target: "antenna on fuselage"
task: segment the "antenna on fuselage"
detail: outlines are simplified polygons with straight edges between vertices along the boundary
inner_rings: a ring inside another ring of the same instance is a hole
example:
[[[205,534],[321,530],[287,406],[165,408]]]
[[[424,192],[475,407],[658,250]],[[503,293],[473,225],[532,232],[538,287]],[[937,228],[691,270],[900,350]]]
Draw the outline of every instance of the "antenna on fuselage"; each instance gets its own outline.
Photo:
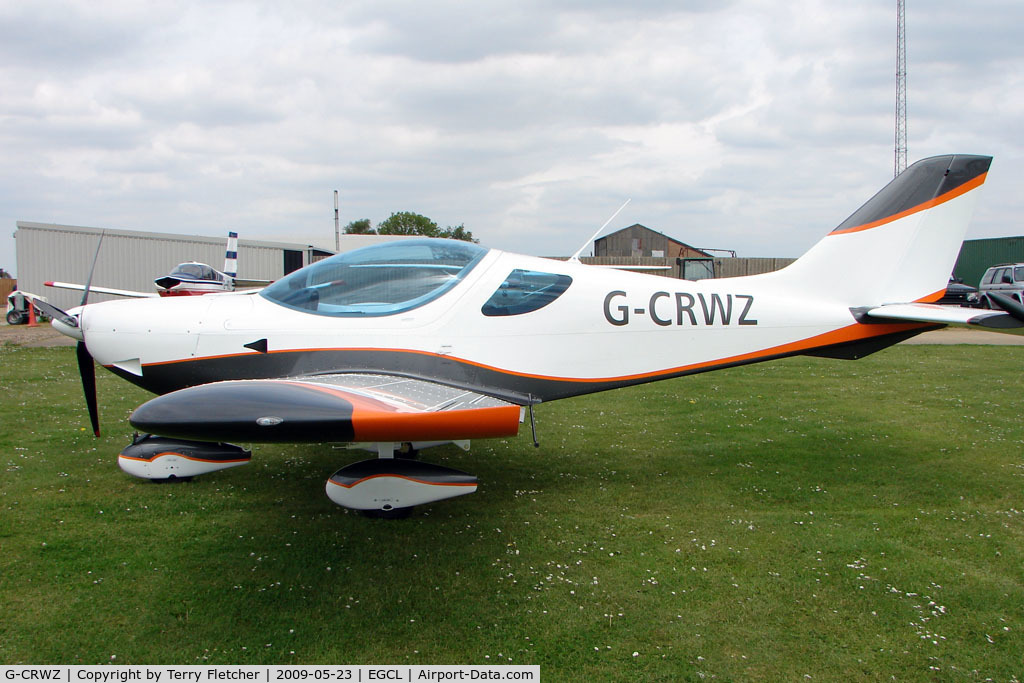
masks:
[[[628,198],[612,215],[569,259],[569,261],[579,263],[579,256],[604,230],[630,202],[632,198]]]
[[[340,252],[340,239],[339,216],[339,195],[338,190],[334,190],[334,211],[335,233],[335,249],[336,253]]]

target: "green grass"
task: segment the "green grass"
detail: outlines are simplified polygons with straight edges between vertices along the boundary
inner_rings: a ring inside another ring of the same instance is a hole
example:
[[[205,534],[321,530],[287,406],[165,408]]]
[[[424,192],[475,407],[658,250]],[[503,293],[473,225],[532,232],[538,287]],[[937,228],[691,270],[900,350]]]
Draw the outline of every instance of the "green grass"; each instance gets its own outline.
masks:
[[[324,446],[256,445],[252,464],[175,485],[152,484],[122,474],[115,455],[129,440],[127,416],[147,395],[101,370],[98,378],[104,438],[89,434],[72,350],[0,346],[0,663],[227,663],[539,663],[544,680],[906,680],[1018,680],[1024,671],[1024,438],[1021,391],[1024,347],[903,346],[854,362],[796,358],[543,405],[536,410],[541,448],[533,448],[527,427],[518,439],[476,442],[469,454],[448,446],[426,454],[427,459],[476,473],[482,482],[477,494],[421,508],[407,521],[372,520],[334,506],[324,495],[325,478],[361,455]]]

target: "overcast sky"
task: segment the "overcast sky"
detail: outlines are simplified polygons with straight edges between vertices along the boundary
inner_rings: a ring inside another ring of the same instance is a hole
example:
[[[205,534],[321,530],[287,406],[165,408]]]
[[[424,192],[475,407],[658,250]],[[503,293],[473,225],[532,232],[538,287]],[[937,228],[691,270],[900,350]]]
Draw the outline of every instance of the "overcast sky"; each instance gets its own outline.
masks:
[[[289,2],[68,2],[0,0],[0,225],[0,267],[15,270],[15,220],[212,235],[235,229],[245,237],[333,244],[333,189],[341,191],[341,225],[363,217],[377,223],[396,211],[418,211],[444,226],[463,224],[486,246],[543,255],[572,254],[628,197],[633,200],[608,231],[638,222],[697,247],[736,249],[741,256],[798,256],[882,187],[893,175],[896,30],[896,1],[645,0],[503,0],[472,2],[301,0]],[[1024,203],[1024,52],[1020,39],[1024,5],[1018,0],[907,0],[909,158],[954,152],[992,154],[995,159],[969,238],[1023,234]]]

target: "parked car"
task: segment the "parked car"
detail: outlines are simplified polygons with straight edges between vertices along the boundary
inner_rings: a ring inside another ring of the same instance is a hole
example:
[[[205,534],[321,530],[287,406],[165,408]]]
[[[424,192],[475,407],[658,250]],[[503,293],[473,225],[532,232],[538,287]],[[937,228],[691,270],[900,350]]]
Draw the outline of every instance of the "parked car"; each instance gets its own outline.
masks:
[[[944,294],[936,303],[946,305],[968,307],[975,307],[979,305],[978,291],[975,287],[965,284],[961,280],[951,277]]]
[[[1024,263],[1016,263],[1014,264],[1001,264],[988,268],[983,276],[979,286],[979,293],[980,305],[984,308],[999,308],[997,304],[988,297],[988,292],[994,292],[1010,297],[1019,303],[1024,304]]]

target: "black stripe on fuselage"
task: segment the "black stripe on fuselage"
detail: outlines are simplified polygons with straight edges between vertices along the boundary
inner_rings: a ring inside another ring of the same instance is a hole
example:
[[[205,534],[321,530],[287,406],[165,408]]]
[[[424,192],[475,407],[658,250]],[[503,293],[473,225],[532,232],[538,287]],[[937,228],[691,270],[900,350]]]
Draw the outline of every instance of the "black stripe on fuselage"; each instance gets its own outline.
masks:
[[[340,373],[385,374],[431,381],[488,395],[521,405],[565,398],[798,355],[828,355],[825,350],[849,346],[849,341],[839,344],[777,353],[708,365],[635,376],[590,381],[528,376],[485,367],[448,357],[410,351],[358,349],[344,350],[298,350],[204,358],[144,366],[142,377],[113,367],[107,368],[128,381],[157,394],[163,394],[187,387],[219,381],[242,379],[268,379]],[[930,328],[922,327],[873,337],[870,351],[852,356],[838,354],[833,357],[861,357]]]

